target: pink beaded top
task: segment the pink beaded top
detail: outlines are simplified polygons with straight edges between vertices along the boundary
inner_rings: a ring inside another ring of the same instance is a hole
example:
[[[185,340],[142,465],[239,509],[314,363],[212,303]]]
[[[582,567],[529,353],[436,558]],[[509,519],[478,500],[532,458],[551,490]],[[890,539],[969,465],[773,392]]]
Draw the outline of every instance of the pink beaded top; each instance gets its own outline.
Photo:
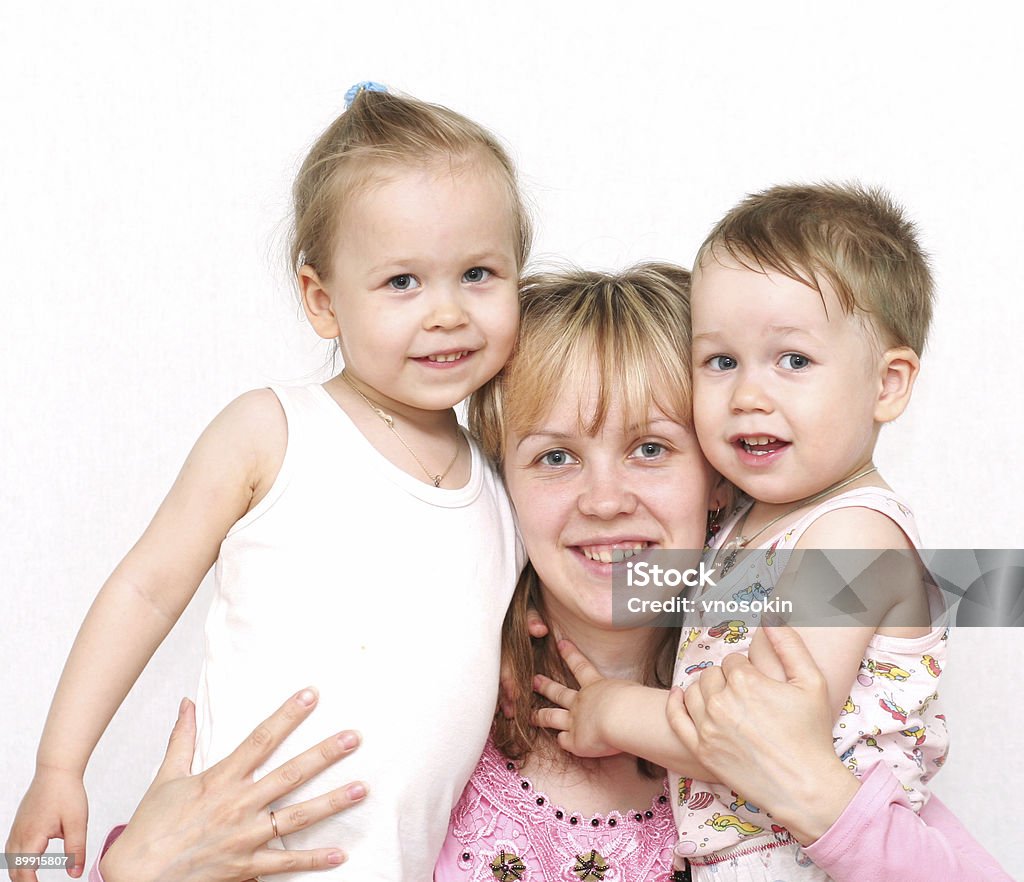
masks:
[[[673,848],[677,838],[667,791],[654,799],[648,808],[624,813],[614,811],[605,815],[583,816],[551,803],[545,794],[535,789],[529,779],[520,776],[516,763],[506,759],[488,739],[483,755],[452,815],[447,836],[435,870],[434,882],[517,882],[522,879],[541,882],[667,882],[673,878]]]

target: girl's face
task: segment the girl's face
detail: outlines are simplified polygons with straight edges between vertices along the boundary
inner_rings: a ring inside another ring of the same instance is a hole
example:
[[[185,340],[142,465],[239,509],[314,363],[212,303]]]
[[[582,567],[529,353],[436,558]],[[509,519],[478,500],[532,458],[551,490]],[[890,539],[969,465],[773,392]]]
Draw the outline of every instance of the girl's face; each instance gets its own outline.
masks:
[[[614,399],[601,429],[591,436],[580,427],[594,411],[599,390],[594,372],[581,386],[568,381],[541,424],[525,435],[509,432],[506,449],[505,477],[527,551],[543,586],[549,615],[572,634],[574,625],[612,627],[611,571],[626,564],[611,561],[636,548],[699,549],[703,543],[713,474],[691,431],[652,406],[645,425],[626,426],[621,401]]]
[[[299,273],[307,315],[322,338],[338,338],[346,369],[386,409],[400,412],[445,410],[465,398],[500,370],[511,352],[518,324],[518,271],[508,194],[498,174],[481,162],[465,163],[387,168],[346,202],[328,278],[322,280],[310,266]]]

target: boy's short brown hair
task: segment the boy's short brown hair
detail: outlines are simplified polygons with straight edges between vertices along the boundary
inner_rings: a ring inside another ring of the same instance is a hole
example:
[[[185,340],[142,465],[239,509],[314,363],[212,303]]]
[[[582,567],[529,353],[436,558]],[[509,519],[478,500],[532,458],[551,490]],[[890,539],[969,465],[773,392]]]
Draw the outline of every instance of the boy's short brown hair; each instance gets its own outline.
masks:
[[[724,216],[701,245],[694,266],[699,268],[719,250],[749,269],[760,272],[775,271],[820,290],[819,279],[824,278],[832,286],[847,314],[865,314],[879,333],[884,347],[906,346],[922,354],[932,314],[933,283],[926,255],[918,243],[916,228],[885,191],[856,184],[821,184],[811,185],[782,185],[747,197]]]

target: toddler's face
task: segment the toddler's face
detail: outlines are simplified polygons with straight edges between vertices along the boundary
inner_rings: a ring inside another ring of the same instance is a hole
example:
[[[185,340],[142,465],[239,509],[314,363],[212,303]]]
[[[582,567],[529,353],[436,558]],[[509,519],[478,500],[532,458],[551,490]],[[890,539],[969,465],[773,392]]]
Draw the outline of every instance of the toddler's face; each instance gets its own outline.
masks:
[[[347,371],[372,390],[373,397],[387,409],[445,410],[464,399],[500,370],[511,353],[518,325],[518,271],[507,191],[496,173],[478,161],[381,169],[383,173],[349,200],[342,215],[329,278],[321,283],[332,323],[323,336],[337,335]]]
[[[694,271],[692,296],[695,429],[706,457],[720,473],[758,501],[779,504],[803,499],[863,469],[870,461],[877,435],[876,408],[885,375],[883,357],[864,321],[845,313],[833,289],[823,280],[821,297],[812,287],[775,272],[761,273],[744,268],[720,252],[707,258],[704,266]]]

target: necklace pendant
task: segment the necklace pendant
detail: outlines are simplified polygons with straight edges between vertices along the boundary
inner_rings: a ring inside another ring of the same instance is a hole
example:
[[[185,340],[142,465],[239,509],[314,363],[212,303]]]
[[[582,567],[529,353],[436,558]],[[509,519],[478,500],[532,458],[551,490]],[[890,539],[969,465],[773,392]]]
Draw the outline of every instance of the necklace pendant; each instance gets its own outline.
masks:
[[[745,545],[747,540],[743,536],[739,536],[726,543],[723,550],[728,552],[722,562],[720,573],[723,576],[727,575],[734,566],[739,552]]]
[[[727,575],[735,565],[736,558],[738,554],[738,548],[733,549],[727,554],[722,563],[720,572],[721,576]]]
[[[439,488],[442,480],[442,475],[439,474],[432,477],[435,488]]]

